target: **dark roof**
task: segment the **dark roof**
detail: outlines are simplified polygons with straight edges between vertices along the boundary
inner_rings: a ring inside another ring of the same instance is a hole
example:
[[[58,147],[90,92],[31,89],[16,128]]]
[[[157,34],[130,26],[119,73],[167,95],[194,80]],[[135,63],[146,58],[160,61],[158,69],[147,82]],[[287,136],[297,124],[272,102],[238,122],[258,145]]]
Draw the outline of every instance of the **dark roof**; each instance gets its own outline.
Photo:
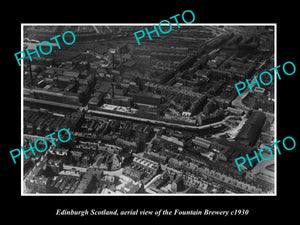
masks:
[[[247,121],[241,129],[238,135],[237,136],[237,140],[239,140],[248,144],[251,146],[253,146],[256,142],[262,128],[266,120],[266,117],[264,113],[259,111],[254,111],[252,113]]]
[[[229,151],[230,152],[232,151],[238,153],[242,155],[251,153],[254,150],[251,147],[247,146],[244,145],[237,141],[228,141],[228,140],[224,138],[220,138],[218,141],[218,144],[226,146],[230,148]],[[225,149],[226,151],[226,148]]]

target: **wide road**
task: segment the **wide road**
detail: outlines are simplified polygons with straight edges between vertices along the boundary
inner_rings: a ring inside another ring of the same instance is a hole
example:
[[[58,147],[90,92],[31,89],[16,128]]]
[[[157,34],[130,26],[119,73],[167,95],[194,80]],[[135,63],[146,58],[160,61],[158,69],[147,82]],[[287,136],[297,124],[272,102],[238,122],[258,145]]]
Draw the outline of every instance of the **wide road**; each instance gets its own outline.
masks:
[[[205,125],[199,126],[195,125],[191,125],[181,124],[159,120],[150,119],[127,115],[117,113],[114,111],[109,112],[94,110],[87,110],[87,113],[96,114],[96,115],[105,116],[121,119],[126,119],[135,121],[140,122],[144,122],[153,124],[158,125],[165,126],[182,129],[201,130],[207,129],[208,128],[212,128],[219,125],[226,125],[221,121]],[[54,107],[58,107],[65,108],[72,111],[77,110],[81,107],[65,104],[49,101],[41,100],[30,98],[24,98],[25,101],[33,102],[37,104],[47,105]]]
[[[144,118],[133,116],[126,115],[115,113],[114,111],[110,112],[101,111],[95,110],[87,110],[88,113],[90,113],[103,116],[108,116],[117,118],[122,119],[127,119],[136,121],[141,122],[146,122],[158,125],[165,126],[180,128],[187,129],[201,130],[216,126],[220,125],[224,125],[222,121],[214,123],[201,126],[191,125],[180,124],[169,122]]]

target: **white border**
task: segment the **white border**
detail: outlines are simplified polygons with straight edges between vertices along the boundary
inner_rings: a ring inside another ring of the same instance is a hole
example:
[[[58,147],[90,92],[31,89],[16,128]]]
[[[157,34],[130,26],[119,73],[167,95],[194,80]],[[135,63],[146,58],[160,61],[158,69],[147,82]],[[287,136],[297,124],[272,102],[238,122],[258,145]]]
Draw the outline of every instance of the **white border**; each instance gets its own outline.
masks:
[[[267,196],[277,196],[277,153],[276,151],[274,160],[275,166],[275,188],[275,192],[271,194],[207,194],[88,194],[90,193],[82,194],[58,194],[48,193],[44,194],[38,193],[40,194],[23,193],[23,177],[24,173],[23,168],[23,154],[21,154],[21,196],[100,196],[98,197],[105,196],[146,196],[150,197],[159,196],[186,196],[184,197],[197,196],[199,197],[204,196]],[[23,44],[24,36],[23,30],[24,26],[95,26],[93,25],[102,26],[147,26],[158,25],[158,23],[21,23],[21,52],[23,49]],[[274,66],[277,66],[277,23],[198,23],[186,24],[184,23],[179,26],[274,26]],[[23,106],[23,80],[23,59],[21,62],[21,146],[23,146]],[[275,101],[274,124],[275,129],[274,134],[275,141],[277,141],[277,75],[275,79],[275,86],[274,84],[275,91],[274,95]],[[173,25],[178,25],[175,23],[170,23]],[[167,26],[167,24],[162,24],[163,26]]]

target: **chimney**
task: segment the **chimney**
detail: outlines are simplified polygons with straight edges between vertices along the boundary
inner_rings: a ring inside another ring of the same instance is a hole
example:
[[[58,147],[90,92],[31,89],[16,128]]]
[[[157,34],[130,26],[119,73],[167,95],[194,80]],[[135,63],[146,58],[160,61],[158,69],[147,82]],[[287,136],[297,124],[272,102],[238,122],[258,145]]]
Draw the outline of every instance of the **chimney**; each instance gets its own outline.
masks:
[[[114,99],[114,83],[112,81],[111,86],[112,88],[111,99]]]
[[[115,69],[115,56],[116,50],[114,49],[110,49],[110,51],[109,51],[112,56],[112,68]]]
[[[112,55],[112,68],[115,69],[115,57],[113,52]]]
[[[33,78],[31,65],[31,61],[29,59],[29,66],[30,80],[30,86],[33,86]]]

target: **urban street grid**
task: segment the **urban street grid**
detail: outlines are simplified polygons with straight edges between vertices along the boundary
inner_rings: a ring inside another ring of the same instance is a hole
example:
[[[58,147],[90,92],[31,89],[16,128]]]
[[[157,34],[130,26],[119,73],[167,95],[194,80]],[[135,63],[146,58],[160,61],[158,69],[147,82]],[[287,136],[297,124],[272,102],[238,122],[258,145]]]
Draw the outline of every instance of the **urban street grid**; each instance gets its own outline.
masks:
[[[240,98],[233,84],[259,74],[274,67],[274,47],[275,25],[199,25],[175,27],[169,34],[158,37],[152,33],[152,40],[144,38],[138,46],[133,33],[146,27],[150,30],[153,25],[68,25],[64,26],[50,25],[23,25],[23,48],[33,51],[33,46],[38,44],[66,31],[72,31],[76,36],[75,44],[58,49],[55,41],[51,41],[54,50],[48,55],[31,55],[32,61],[27,58],[23,59],[23,145],[25,150],[37,139],[64,128],[69,129],[72,135],[71,140],[66,143],[56,142],[56,148],[48,137],[48,150],[42,153],[27,152],[27,160],[23,155],[23,194],[41,193],[46,194],[170,194],[275,194],[275,169],[274,158],[258,163],[252,160],[253,168],[248,164],[244,164],[240,173],[237,168],[234,159],[247,154],[253,156],[253,151],[274,142],[275,123],[274,112],[275,103],[274,84],[261,88],[255,87],[253,93],[246,88]],[[47,45],[43,45],[43,50],[47,53]]]

